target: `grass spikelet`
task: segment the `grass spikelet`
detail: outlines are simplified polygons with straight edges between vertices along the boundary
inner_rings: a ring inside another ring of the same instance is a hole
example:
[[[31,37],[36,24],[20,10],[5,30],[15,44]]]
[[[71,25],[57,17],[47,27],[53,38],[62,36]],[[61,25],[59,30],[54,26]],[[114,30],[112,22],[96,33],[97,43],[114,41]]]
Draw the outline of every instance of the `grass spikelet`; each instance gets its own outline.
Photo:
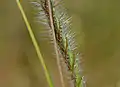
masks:
[[[51,41],[53,44],[56,56],[58,68],[59,68],[60,75],[62,86],[63,87],[65,87],[64,81],[62,73],[61,65],[60,60],[62,55],[62,60],[64,60],[65,65],[66,63],[67,70],[70,74],[70,78],[74,85],[74,87],[86,87],[82,85],[83,81],[83,77],[81,75],[80,60],[80,56],[78,52],[77,54],[77,46],[74,39],[75,33],[74,34],[71,30],[71,20],[72,18],[67,14],[67,10],[64,8],[63,3],[61,0],[38,0],[31,2],[34,6],[35,8],[38,12],[38,16],[35,18],[46,27],[47,31],[49,31],[49,36],[51,39]]]
[[[53,0],[52,4],[53,8],[52,6],[54,17],[53,15],[54,20],[54,24],[55,30],[56,40],[58,45],[58,49],[60,50],[62,57],[63,57],[69,72],[71,73],[71,80],[73,80],[74,87],[81,87],[82,77],[80,71],[81,70],[80,65],[80,55],[76,54],[76,44],[74,40],[74,33],[72,33],[71,29],[70,31],[71,27],[71,17],[69,17],[66,10],[62,4],[60,4],[54,5],[55,1],[56,0]]]

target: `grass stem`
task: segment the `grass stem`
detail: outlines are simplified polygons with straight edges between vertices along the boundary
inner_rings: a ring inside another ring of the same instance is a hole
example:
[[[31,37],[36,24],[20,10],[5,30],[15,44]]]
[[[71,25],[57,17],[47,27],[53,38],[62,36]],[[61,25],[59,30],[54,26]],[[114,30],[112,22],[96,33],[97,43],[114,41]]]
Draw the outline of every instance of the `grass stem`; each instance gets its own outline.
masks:
[[[54,86],[50,77],[50,75],[47,68],[43,58],[41,52],[39,48],[39,46],[36,39],[31,27],[26,16],[22,6],[19,0],[16,0],[18,6],[23,18],[28,30],[30,36],[36,51],[38,57],[41,63],[44,70],[47,81],[49,85],[49,87],[54,87]]]

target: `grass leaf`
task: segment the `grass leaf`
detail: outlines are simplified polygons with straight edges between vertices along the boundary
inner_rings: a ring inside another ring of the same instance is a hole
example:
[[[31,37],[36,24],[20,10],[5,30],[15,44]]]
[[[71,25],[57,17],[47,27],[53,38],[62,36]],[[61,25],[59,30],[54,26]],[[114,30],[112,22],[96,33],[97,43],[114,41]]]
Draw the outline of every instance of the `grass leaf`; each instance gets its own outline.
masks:
[[[39,48],[39,46],[35,38],[34,34],[30,25],[25,14],[25,13],[19,0],[16,0],[17,6],[18,4],[19,9],[21,12],[23,18],[28,30],[30,36],[34,46],[39,59],[41,63],[45,73],[45,75],[47,79],[47,81],[49,85],[49,87],[54,87],[54,86],[51,79],[48,71],[43,58],[41,52]]]

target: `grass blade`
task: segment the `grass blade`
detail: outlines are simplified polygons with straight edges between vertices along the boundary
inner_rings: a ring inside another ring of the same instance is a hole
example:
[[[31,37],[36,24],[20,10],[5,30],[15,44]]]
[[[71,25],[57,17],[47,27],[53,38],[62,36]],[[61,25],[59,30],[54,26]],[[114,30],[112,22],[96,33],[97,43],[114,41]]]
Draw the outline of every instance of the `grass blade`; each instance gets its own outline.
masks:
[[[21,11],[22,16],[26,25],[30,36],[34,46],[39,59],[41,63],[44,70],[47,81],[49,85],[49,87],[54,87],[54,86],[50,77],[50,75],[48,71],[43,58],[41,52],[39,48],[39,46],[33,32],[31,27],[26,16],[21,4],[20,5],[20,1],[18,0],[16,0],[16,2],[20,11]]]

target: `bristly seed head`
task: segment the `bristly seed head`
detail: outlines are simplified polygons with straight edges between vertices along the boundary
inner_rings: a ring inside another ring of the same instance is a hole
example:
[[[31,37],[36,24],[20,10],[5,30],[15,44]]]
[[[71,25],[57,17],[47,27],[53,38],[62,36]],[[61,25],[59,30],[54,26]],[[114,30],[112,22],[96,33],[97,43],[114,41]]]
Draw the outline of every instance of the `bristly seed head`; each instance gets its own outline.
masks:
[[[54,0],[50,0],[51,4],[52,17],[54,29],[54,31],[56,42],[53,43],[57,43],[58,47],[57,45],[59,52],[60,50],[60,54],[61,54],[68,69],[68,72],[72,73],[71,74],[71,80],[74,80],[74,87],[80,87],[82,77],[80,72],[81,70],[80,65],[79,61],[80,63],[80,55],[77,55],[80,53],[75,52],[77,48],[76,46],[77,46],[74,39],[75,35],[75,33],[72,33],[71,28],[70,30],[71,26],[71,21],[72,17],[69,17],[67,13],[67,11],[63,6],[63,5],[58,3],[58,2]],[[32,2],[39,11],[38,16],[37,18],[44,23],[49,26],[49,30],[51,27],[49,14],[50,14],[49,12],[47,0],[39,0],[39,2]]]

